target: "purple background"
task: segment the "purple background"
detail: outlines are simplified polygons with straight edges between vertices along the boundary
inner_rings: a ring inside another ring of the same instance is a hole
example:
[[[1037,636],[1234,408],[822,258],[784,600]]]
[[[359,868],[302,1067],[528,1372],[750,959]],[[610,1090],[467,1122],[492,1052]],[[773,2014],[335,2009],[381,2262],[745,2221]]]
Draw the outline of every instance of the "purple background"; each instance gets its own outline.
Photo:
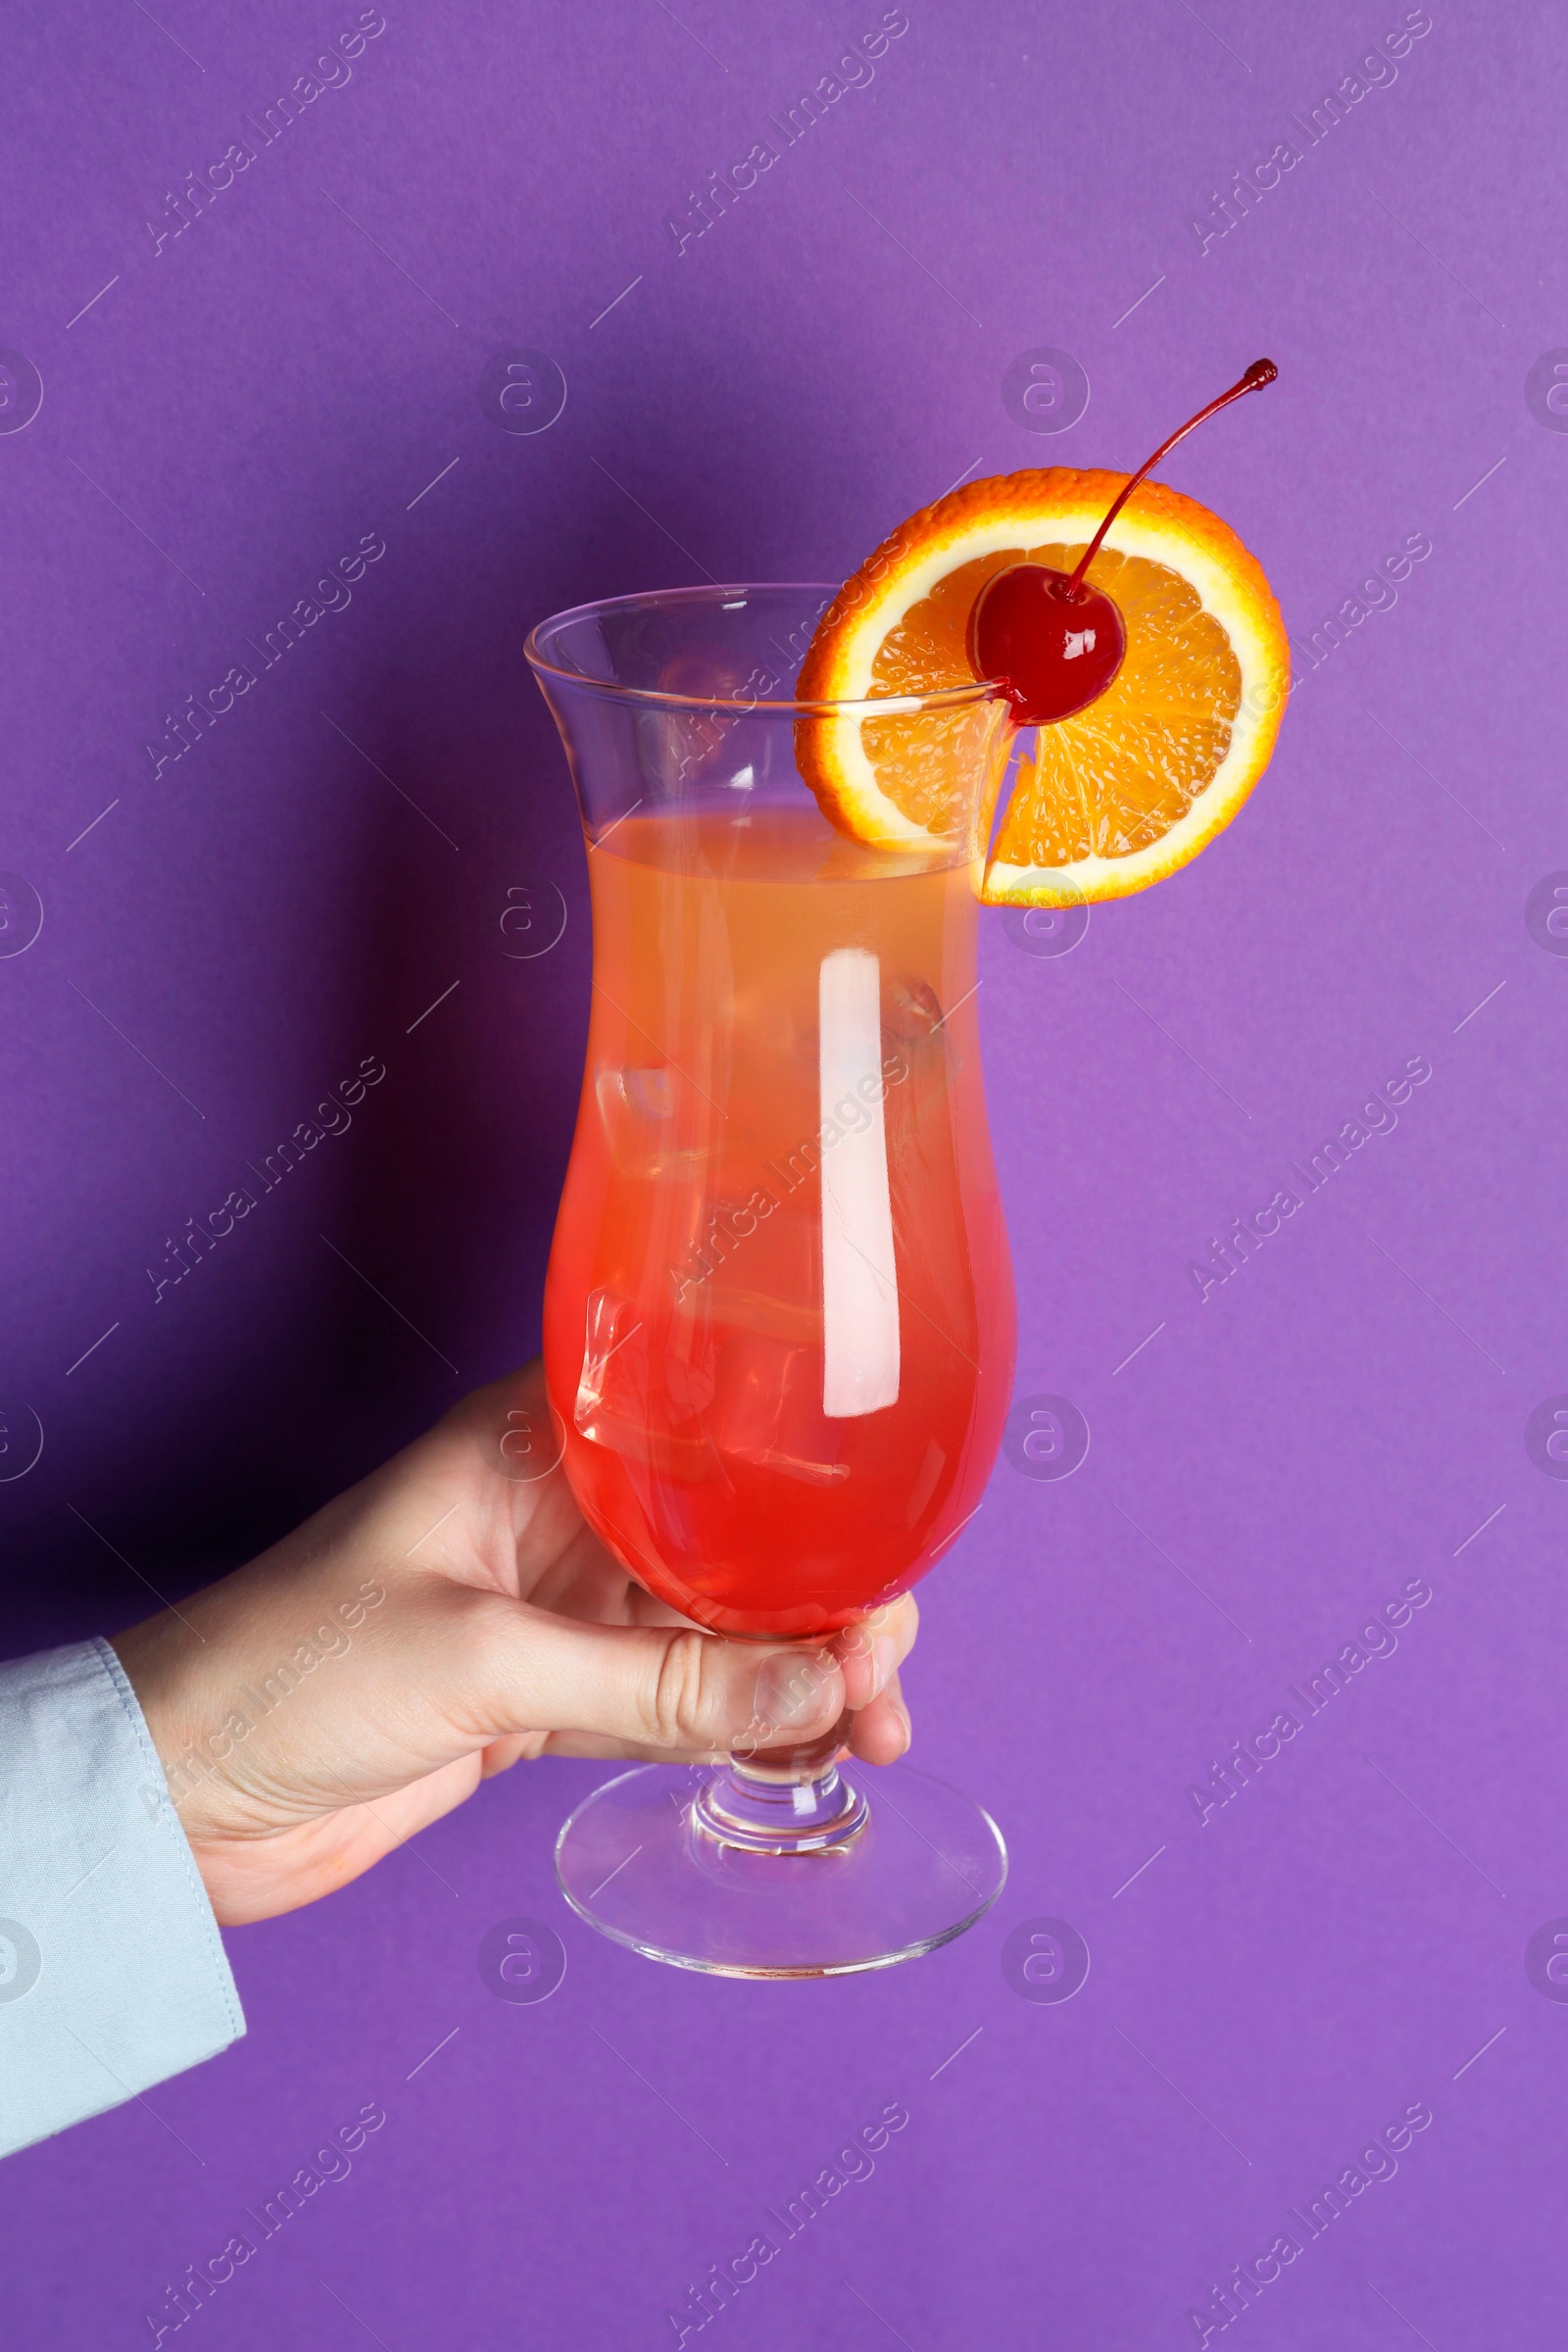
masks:
[[[1555,696],[1564,443],[1524,378],[1561,340],[1561,32],[1553,10],[1433,3],[1433,30],[1315,146],[1292,126],[1405,10],[1143,0],[1112,10],[909,3],[909,30],[709,232],[678,256],[663,216],[751,146],[881,10],[609,0],[572,10],[388,3],[386,32],[176,240],[140,225],[353,22],[356,8],[67,1],[9,28],[0,182],[10,251],[0,338],[41,373],[42,411],[0,444],[6,631],[0,862],[42,898],[37,942],[0,962],[7,1160],[3,1399],[43,1424],[37,1466],[1,1487],[16,1650],[118,1625],[243,1558],[477,1383],[529,1354],[585,1034],[585,867],[563,761],[519,649],[531,621],[582,597],[703,578],[842,576],[895,521],[964,474],[1044,463],[1127,465],[1264,350],[1282,380],[1177,454],[1166,477],[1221,510],[1265,563],[1298,645],[1406,535],[1433,542],[1397,596],[1302,675],[1270,775],[1232,830],[1168,887],[1101,910],[1068,956],[1025,955],[993,916],[982,951],[989,1084],[1020,1281],[1020,1391],[1070,1396],[1094,1443],[1064,1483],[997,1472],[983,1512],[930,1584],[911,1686],[918,1759],[985,1796],[1014,1857],[998,1909],[960,1943],[892,1976],[780,1987],[683,1977],[597,1941],[554,1894],[551,1838],[595,1767],[520,1768],[329,1903],[227,1936],[251,2030],[234,2052],[7,2166],[5,2326],[29,2346],[111,2347],[365,2100],[386,2127],[191,2325],[211,2347],[632,2347],[675,2340],[662,2315],[888,2100],[910,2125],[712,2327],[736,2347],[1159,2346],[1197,2340],[1185,2314],[1411,2101],[1435,2123],[1235,2326],[1256,2347],[1538,2347],[1560,2333],[1567,2016],[1526,1979],[1526,1936],[1564,1911],[1562,1488],[1525,1450],[1527,1415],[1562,1389],[1561,957],[1526,930],[1530,889],[1568,861]],[[1413,1576],[1433,1602],[1235,1801],[1200,1824],[1185,1791]],[[1398,1118],[1201,1305],[1188,1264],[1413,1054],[1434,1068]],[[387,1068],[355,1119],[156,1303],[146,1268],[368,1054]],[[146,745],[367,532],[387,553],[188,755],[155,772]],[[516,1913],[555,1922],[569,1968],[543,2007],[493,1999],[475,1966],[485,1932]],[[1093,1973],[1065,2005],[1017,1998],[1001,1965],[1008,1932],[1050,1915],[1088,1938]],[[515,345],[551,354],[569,393],[548,432],[506,433],[476,396],[486,363]],[[1002,377],[1033,346],[1072,353],[1093,386],[1087,415],[1055,438],[1008,416]],[[1204,252],[1189,218],[1290,136],[1303,159]],[[506,894],[557,887],[570,920],[547,956],[508,958]]]

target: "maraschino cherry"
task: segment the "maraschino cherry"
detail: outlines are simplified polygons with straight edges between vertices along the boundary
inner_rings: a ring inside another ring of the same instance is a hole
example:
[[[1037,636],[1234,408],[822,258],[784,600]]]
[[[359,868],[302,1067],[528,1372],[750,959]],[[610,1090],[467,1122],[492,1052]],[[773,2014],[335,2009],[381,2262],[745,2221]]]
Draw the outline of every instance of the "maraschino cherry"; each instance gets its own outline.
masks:
[[[1125,484],[1103,518],[1071,576],[1049,566],[1024,563],[996,573],[979,595],[969,619],[968,655],[977,678],[998,680],[1018,726],[1054,723],[1076,714],[1100,697],[1113,681],[1126,652],[1126,627],[1116,604],[1102,591],[1084,585],[1084,575],[1123,504],[1162,458],[1193,429],[1228,404],[1274,381],[1279,370],[1271,360],[1260,359],[1231,387],[1172,433]]]

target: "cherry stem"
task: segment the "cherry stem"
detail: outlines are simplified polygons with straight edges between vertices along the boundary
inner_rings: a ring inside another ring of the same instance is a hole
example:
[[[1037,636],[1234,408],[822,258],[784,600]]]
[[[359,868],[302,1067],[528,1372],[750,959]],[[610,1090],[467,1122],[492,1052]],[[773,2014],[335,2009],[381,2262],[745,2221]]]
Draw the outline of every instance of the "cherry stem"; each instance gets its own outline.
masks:
[[[1072,575],[1064,594],[1075,602],[1081,595],[1085,573],[1123,506],[1132,494],[1172,448],[1206,419],[1247,393],[1264,388],[1276,380],[1279,368],[1266,357],[1251,364],[1237,383],[1208,404],[1164,440],[1125,485],[1109,509]]]

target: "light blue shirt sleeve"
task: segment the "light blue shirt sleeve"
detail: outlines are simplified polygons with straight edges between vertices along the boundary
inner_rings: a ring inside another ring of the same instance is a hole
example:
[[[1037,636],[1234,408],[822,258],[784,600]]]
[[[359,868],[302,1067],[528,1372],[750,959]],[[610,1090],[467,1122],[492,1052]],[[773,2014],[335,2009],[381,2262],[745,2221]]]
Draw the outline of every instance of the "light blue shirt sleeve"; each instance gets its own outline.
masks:
[[[246,2029],[219,1930],[135,1695],[110,1643],[96,1640],[0,1665],[0,2154],[6,2154],[128,2098],[222,2050]]]

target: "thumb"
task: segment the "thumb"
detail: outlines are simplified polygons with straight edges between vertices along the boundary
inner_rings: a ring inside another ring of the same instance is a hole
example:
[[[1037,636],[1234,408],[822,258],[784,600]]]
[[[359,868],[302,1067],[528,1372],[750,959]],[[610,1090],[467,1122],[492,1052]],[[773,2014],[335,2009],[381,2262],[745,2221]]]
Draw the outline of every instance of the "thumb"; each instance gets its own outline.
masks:
[[[831,1651],[737,1642],[688,1628],[621,1628],[567,1620],[496,1596],[504,1625],[494,1626],[484,1645],[486,1737],[515,1731],[584,1733],[646,1747],[702,1753],[808,1740],[834,1727],[847,1704],[843,1672]]]

